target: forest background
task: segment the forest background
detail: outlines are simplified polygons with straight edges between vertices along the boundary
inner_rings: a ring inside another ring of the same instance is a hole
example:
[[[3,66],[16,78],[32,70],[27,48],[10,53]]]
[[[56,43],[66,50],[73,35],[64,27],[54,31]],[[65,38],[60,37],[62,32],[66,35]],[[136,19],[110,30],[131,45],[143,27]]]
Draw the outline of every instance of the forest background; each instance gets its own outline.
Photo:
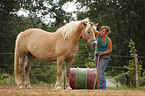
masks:
[[[15,43],[16,37],[19,33],[29,28],[40,28],[46,31],[51,32],[55,32],[59,28],[67,23],[71,21],[77,20],[81,20],[85,18],[89,17],[90,21],[95,23],[99,23],[97,30],[102,26],[109,26],[111,30],[111,34],[109,34],[113,44],[113,50],[111,54],[111,60],[109,63],[109,67],[106,71],[108,75],[115,76],[120,76],[121,73],[127,73],[122,75],[121,76],[125,77],[126,82],[124,82],[128,85],[134,85],[134,78],[131,77],[134,75],[131,68],[134,68],[131,64],[130,60],[134,61],[134,55],[131,54],[137,53],[139,56],[139,76],[144,78],[145,62],[145,49],[145,31],[144,33],[145,27],[145,1],[143,0],[73,0],[75,1],[69,0],[11,0],[0,0],[0,59],[0,71],[1,75],[0,79],[0,83],[5,79],[9,79],[9,76],[13,76],[14,54]],[[30,78],[33,79],[31,83],[49,83],[53,84],[56,79],[56,62],[49,63],[43,62],[36,60],[31,72]],[[84,67],[88,66],[91,67],[92,61],[88,60],[88,55],[89,49],[85,48],[86,43],[83,39],[79,44],[79,51],[72,66],[73,67]],[[76,6],[77,10],[68,12],[62,8],[64,4],[66,4],[69,2],[73,2]],[[23,16],[18,16],[17,11],[22,10],[29,14],[27,17]],[[95,50],[91,50],[92,55]],[[132,45],[134,47],[128,47]],[[65,69],[65,63],[63,67]],[[130,72],[131,74],[125,72]],[[93,55],[90,57],[93,58]],[[145,80],[145,79],[141,79],[141,80]],[[75,13],[75,18],[74,16]]]

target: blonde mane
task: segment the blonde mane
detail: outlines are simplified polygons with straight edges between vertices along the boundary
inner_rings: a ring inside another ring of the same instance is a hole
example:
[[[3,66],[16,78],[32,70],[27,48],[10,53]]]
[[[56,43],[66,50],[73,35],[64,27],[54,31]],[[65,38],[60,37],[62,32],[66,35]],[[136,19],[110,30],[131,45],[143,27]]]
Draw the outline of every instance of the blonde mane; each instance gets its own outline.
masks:
[[[69,23],[68,23],[62,27],[60,27],[57,31],[66,39],[70,38],[72,35],[72,34],[76,32],[82,21],[84,21],[84,20],[89,22],[89,19],[85,19],[81,21],[72,21]]]

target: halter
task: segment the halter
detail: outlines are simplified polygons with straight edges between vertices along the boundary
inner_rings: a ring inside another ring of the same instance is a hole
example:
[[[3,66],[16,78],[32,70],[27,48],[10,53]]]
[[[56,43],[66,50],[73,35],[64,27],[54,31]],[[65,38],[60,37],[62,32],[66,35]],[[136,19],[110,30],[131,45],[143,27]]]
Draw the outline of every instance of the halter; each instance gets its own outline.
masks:
[[[86,34],[85,36],[85,31],[83,32],[84,34],[83,39],[87,41],[89,45],[91,45],[91,41],[92,42],[97,40],[90,40],[86,38],[87,36]],[[90,21],[91,27],[92,25],[92,23]],[[90,27],[88,30],[91,29]],[[94,32],[94,29],[92,27],[93,30]],[[89,47],[93,48],[91,46]],[[91,30],[90,32],[92,32]]]
[[[89,39],[86,38],[87,36],[85,35],[85,31],[83,32],[84,33],[84,37],[82,35],[79,35],[82,36],[84,40],[86,40],[89,43],[90,46],[91,42],[96,41],[96,40],[91,40],[89,41]],[[69,48],[76,52],[78,51],[78,47],[77,47],[77,50],[72,48],[68,43],[63,35],[63,38],[65,42]],[[92,26],[92,23],[90,22],[91,26]],[[91,29],[90,27],[88,30]],[[93,29],[94,30],[94,29]],[[81,33],[82,34],[82,33]]]

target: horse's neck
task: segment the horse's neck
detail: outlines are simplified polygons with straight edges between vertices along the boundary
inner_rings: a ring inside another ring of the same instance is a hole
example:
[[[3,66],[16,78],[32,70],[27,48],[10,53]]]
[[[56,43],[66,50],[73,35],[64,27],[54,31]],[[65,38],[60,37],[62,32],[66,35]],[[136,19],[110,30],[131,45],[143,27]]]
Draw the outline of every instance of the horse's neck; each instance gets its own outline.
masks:
[[[73,35],[72,36],[68,41],[70,45],[70,46],[75,48],[78,44],[82,38],[81,35],[81,31],[79,32],[77,32]]]

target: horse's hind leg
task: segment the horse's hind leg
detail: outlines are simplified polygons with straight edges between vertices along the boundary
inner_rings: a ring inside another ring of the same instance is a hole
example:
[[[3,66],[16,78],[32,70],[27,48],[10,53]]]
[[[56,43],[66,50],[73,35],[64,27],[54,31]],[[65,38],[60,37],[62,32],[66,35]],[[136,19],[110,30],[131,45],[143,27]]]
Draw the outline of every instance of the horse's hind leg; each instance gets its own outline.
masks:
[[[34,59],[35,59],[34,56],[33,57],[30,53],[29,55],[28,53],[27,58],[28,59],[26,63],[25,67],[24,71],[25,69],[25,87],[27,87],[27,89],[32,89],[32,87],[30,85],[29,74],[31,70],[32,65],[33,67]]]
[[[22,76],[23,70],[23,66],[25,57],[23,56],[21,57],[19,57],[18,71],[18,78],[17,85],[19,89],[23,89],[23,80]]]

